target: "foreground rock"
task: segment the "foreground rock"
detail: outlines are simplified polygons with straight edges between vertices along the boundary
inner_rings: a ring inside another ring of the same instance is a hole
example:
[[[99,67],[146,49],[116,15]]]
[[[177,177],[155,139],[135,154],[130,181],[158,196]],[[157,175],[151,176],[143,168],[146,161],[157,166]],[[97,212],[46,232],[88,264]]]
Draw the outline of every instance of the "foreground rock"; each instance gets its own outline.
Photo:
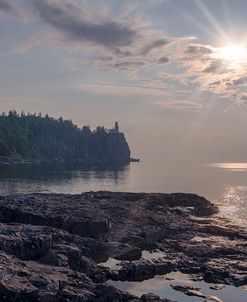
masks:
[[[0,197],[0,301],[60,301],[162,301],[168,301],[151,294],[145,295],[140,298],[134,297],[105,283],[108,279],[117,280],[142,280],[173,271],[179,271],[194,275],[195,279],[200,279],[217,284],[247,285],[247,235],[245,231],[216,216],[218,209],[205,199],[194,194],[153,194],[131,193],[89,192],[81,195],[37,194]],[[97,264],[105,261],[110,257],[123,261],[119,269],[112,269]],[[160,250],[162,256],[154,259],[142,259],[142,250]]]
[[[201,288],[196,288],[189,286],[171,285],[172,288],[177,291],[183,292],[185,294],[189,296],[193,296],[205,299],[204,301],[220,302],[224,302],[221,299],[215,296],[206,295],[201,292],[200,289]]]

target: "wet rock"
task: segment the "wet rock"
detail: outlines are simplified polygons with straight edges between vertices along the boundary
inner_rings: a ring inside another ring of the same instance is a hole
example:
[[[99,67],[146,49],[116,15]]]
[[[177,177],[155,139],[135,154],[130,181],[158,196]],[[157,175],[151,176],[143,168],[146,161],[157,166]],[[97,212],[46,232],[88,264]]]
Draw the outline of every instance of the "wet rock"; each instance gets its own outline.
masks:
[[[214,284],[216,285],[212,285],[211,284],[210,289],[215,290],[220,290],[224,288],[225,286],[226,285],[218,284]]]
[[[155,273],[155,266],[152,262],[140,260],[141,261],[129,263],[125,263],[122,267],[118,272],[118,275],[115,277],[119,280],[123,280],[122,281],[126,280],[131,281],[140,281],[148,279],[154,277]]]
[[[223,302],[224,301],[215,296],[212,296],[206,295],[201,292],[200,293],[200,288],[197,288],[189,286],[171,285],[170,285],[174,290],[183,292],[185,294],[189,296],[194,296],[199,297],[205,299],[205,301]]]
[[[105,283],[107,279],[118,280],[142,280],[173,271],[178,271],[193,275],[194,280],[204,280],[216,284],[247,285],[247,253],[246,232],[238,227],[213,215],[217,213],[217,208],[204,198],[193,194],[166,194],[91,192],[79,195],[47,194],[36,194],[12,196],[0,196],[0,267],[1,274],[0,289],[0,301],[34,302],[39,301],[63,302],[78,301],[164,301],[153,295],[143,295],[142,300],[117,290]],[[120,268],[116,270],[95,264],[106,261],[109,257],[124,260]],[[143,249],[150,251],[158,249],[163,253],[158,258],[148,259],[141,259]],[[203,295],[198,289],[186,288],[187,293],[206,299],[213,298]],[[204,238],[197,241],[192,238]]]
[[[141,302],[173,302],[171,301],[166,299],[162,299],[157,295],[150,293],[148,294],[144,294],[146,295],[141,296]]]

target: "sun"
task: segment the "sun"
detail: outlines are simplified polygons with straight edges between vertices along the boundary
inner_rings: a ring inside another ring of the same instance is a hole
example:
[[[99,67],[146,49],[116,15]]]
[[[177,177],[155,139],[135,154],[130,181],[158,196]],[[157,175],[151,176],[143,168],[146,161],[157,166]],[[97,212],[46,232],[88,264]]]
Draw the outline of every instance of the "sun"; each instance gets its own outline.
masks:
[[[228,61],[233,64],[238,64],[245,63],[247,59],[247,49],[242,45],[231,45],[227,46],[218,48],[217,55],[218,58]]]

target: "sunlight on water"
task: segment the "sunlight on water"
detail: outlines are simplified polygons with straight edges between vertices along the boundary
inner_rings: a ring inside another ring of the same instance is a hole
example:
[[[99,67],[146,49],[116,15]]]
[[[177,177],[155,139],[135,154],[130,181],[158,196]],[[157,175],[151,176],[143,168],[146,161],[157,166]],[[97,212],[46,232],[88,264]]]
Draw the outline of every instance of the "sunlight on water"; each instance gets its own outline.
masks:
[[[204,165],[210,166],[216,168],[228,170],[235,172],[247,171],[247,163],[209,163]]]
[[[234,221],[239,223],[240,224],[245,224],[246,222],[247,207],[246,209],[247,201],[247,186],[226,186],[222,197],[221,208],[221,212],[223,216],[230,218]]]

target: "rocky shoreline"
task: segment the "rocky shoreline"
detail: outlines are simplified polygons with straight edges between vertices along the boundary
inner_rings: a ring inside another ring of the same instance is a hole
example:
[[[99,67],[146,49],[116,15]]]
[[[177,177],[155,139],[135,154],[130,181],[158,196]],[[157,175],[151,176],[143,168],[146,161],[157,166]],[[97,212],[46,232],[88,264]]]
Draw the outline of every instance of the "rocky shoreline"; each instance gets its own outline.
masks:
[[[89,192],[79,195],[51,194],[38,194],[7,196],[0,196],[0,301],[30,302],[47,301],[57,302],[88,301],[96,302],[119,301],[170,301],[151,294],[146,294],[139,298],[115,288],[107,283],[107,280],[139,281],[176,271],[193,275],[194,280],[203,280],[210,283],[242,286],[247,284],[247,235],[246,231],[217,215],[218,211],[217,207],[202,197],[192,194],[160,194],[138,193]],[[163,256],[153,260],[142,257],[144,251],[153,251],[158,249]],[[101,265],[109,259],[121,260],[121,266],[117,269]]]

